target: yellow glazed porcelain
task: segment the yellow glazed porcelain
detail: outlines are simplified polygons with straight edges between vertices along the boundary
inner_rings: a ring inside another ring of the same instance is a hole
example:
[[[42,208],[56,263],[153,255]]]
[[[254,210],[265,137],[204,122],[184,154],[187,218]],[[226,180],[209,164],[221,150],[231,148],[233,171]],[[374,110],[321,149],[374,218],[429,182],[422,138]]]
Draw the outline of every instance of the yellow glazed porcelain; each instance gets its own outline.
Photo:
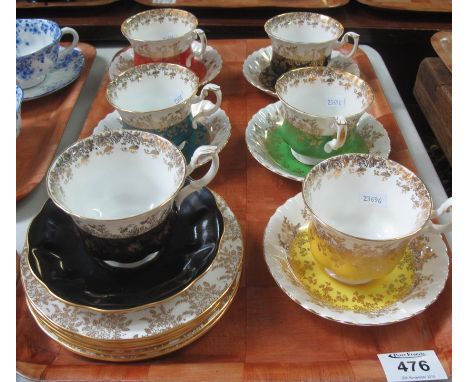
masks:
[[[429,220],[451,210],[451,199],[447,200],[437,212],[433,213],[431,196],[422,181],[412,172],[396,162],[371,155],[357,154],[347,154],[331,158],[320,163],[309,172],[304,181],[302,194],[307,208],[311,213],[310,230],[311,237],[316,237],[317,242],[313,244],[319,249],[315,255],[316,260],[324,267],[328,274],[338,280],[348,284],[362,284],[389,274],[400,261],[410,240],[424,233],[437,233],[451,229],[451,223],[444,225],[434,224]]]
[[[291,245],[289,252],[289,261],[296,276],[302,284],[306,286],[311,295],[333,307],[341,309],[347,309],[357,312],[367,312],[381,310],[401,299],[412,290],[415,280],[415,267],[413,254],[409,248],[404,248],[402,252],[403,257],[389,274],[372,282],[362,285],[346,285],[330,277],[319,264],[316,259],[320,257],[323,248],[315,235],[306,229],[298,232]]]

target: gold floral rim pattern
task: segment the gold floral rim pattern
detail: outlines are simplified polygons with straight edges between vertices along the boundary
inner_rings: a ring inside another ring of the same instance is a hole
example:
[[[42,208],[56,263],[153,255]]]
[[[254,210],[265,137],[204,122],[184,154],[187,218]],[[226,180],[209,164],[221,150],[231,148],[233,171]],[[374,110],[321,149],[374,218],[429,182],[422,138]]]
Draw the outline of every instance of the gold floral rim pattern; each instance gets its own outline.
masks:
[[[323,250],[318,239],[313,232],[306,227],[297,231],[295,236],[290,244],[288,260],[297,280],[302,283],[314,299],[321,301],[333,308],[342,310],[346,309],[360,313],[380,311],[400,300],[410,293],[414,285],[416,271],[414,261],[415,254],[409,247],[403,248],[402,259],[397,264],[393,271],[385,276],[363,285],[352,286],[344,284],[330,277],[319,263],[315,257]],[[284,224],[286,231],[290,229],[289,221],[285,220]],[[363,262],[370,261],[365,256]]]
[[[209,272],[181,294],[164,303],[126,313],[117,313],[105,314],[87,310],[68,305],[54,298],[41,283],[36,280],[30,271],[23,255],[21,263],[21,270],[23,283],[27,297],[37,311],[41,312],[46,318],[60,328],[75,333],[93,340],[141,340],[149,337],[161,335],[195,320],[217,302],[224,292],[229,288],[242,266],[243,250],[243,242],[240,227],[235,216],[226,203],[219,195],[213,193],[224,220],[224,231],[217,255]]]
[[[205,53],[202,58],[195,57],[195,61],[201,64],[205,67],[206,73],[204,77],[200,79],[200,86],[208,83],[213,80],[221,71],[223,62],[219,52],[211,46],[207,44]],[[122,48],[113,58],[108,70],[109,76],[111,80],[123,72],[133,67],[134,65],[134,51],[133,47]],[[201,52],[201,43],[197,41],[192,41],[191,46],[192,52]]]
[[[177,9],[166,8],[164,9],[155,9],[144,11],[132,16],[124,21],[122,24],[121,29],[122,34],[126,37],[138,41],[142,41],[132,37],[131,33],[137,31],[142,26],[146,26],[155,23],[162,24],[166,22],[174,24],[181,23],[186,26],[190,26],[191,30],[187,33],[189,33],[198,26],[198,20],[194,15],[186,11]],[[182,34],[179,38],[184,36]]]
[[[369,326],[385,325],[406,320],[422,312],[435,301],[444,288],[449,273],[449,261],[445,244],[440,236],[419,236],[410,242],[407,250],[413,254],[414,268],[414,284],[409,293],[391,305],[375,311],[357,312],[344,308],[331,307],[329,302],[314,298],[299,280],[291,266],[289,258],[289,252],[294,239],[299,231],[306,227],[310,218],[310,214],[305,205],[301,194],[299,193],[277,209],[269,221],[265,231],[264,240],[264,256],[269,270],[278,286],[294,301],[305,309],[327,319],[350,325]]]
[[[220,302],[220,307],[216,310],[202,322],[187,332],[165,342],[161,343],[152,344],[142,347],[138,347],[131,349],[126,349],[122,352],[114,351],[104,351],[99,348],[85,346],[81,344],[77,344],[69,341],[68,337],[61,336],[52,329],[42,320],[32,312],[34,318],[41,329],[50,337],[72,352],[90,358],[101,360],[119,362],[125,362],[142,360],[157,357],[172,352],[188,345],[206,333],[220,320],[231,304],[236,294],[239,285],[240,273],[231,292]]]
[[[86,337],[64,329],[57,325],[34,307],[34,303],[27,298],[26,299],[28,307],[31,312],[36,318],[45,323],[50,330],[73,343],[83,347],[93,348],[101,351],[114,352],[141,349],[150,346],[156,346],[171,341],[180,337],[199,326],[223,306],[228,298],[234,295],[238,287],[240,276],[240,271],[239,271],[232,285],[223,293],[212,307],[208,310],[199,315],[196,319],[185,325],[180,326],[173,330],[168,331],[160,335],[140,339],[112,340],[97,340]]]
[[[311,85],[315,83],[324,84],[328,86],[333,84],[343,88],[347,91],[351,90],[354,96],[361,101],[363,111],[369,107],[372,103],[374,98],[374,94],[369,84],[360,78],[350,73],[327,67],[309,67],[305,68],[300,68],[292,70],[282,75],[277,81],[275,87],[276,93],[280,99],[291,108],[303,114],[312,115],[297,109],[284,99],[290,90],[302,85]]]
[[[421,220],[425,223],[431,215],[432,201],[430,194],[423,182],[411,171],[397,162],[387,159],[372,155],[364,154],[346,154],[334,157],[323,161],[316,165],[306,177],[303,184],[303,192],[305,201],[310,210],[314,213],[308,190],[320,190],[321,186],[321,180],[326,179],[337,178],[344,173],[359,177],[363,176],[368,173],[380,178],[383,182],[394,180],[395,186],[397,186],[402,194],[412,192],[411,199],[414,209],[422,209],[424,217]]]
[[[116,109],[130,113],[138,113],[159,112],[175,108],[179,108],[180,106],[189,102],[198,89],[199,84],[199,80],[196,74],[190,70],[180,65],[169,63],[149,63],[130,68],[111,80],[106,89],[106,96],[109,103]],[[145,77],[160,78],[168,78],[172,80],[177,77],[182,80],[185,84],[190,85],[192,91],[190,95],[186,97],[175,105],[163,109],[142,111],[132,110],[127,110],[115,104],[115,100],[119,92],[125,91],[130,83],[143,81]]]
[[[334,36],[329,40],[334,40],[340,37],[344,30],[343,26],[336,20],[330,17],[321,14],[308,12],[292,12],[290,13],[280,14],[268,20],[265,24],[264,29],[269,36],[287,42],[301,44],[294,41],[290,41],[286,39],[282,39],[278,32],[279,29],[287,27],[291,25],[298,26],[308,25],[307,26],[319,27],[326,31],[330,31]]]
[[[81,140],[66,149],[52,164],[47,175],[47,191],[54,203],[61,209],[70,215],[78,226],[87,232],[98,237],[111,238],[118,238],[129,237],[144,233],[160,224],[166,217],[169,203],[184,184],[186,169],[186,162],[184,156],[177,147],[167,140],[154,134],[132,130],[115,130],[102,132]],[[73,177],[74,170],[88,165],[91,155],[101,156],[110,155],[117,150],[132,154],[144,153],[156,159],[161,157],[163,162],[172,173],[174,183],[177,187],[173,194],[152,210],[134,216],[118,219],[99,219],[82,216],[74,212],[67,207],[65,193],[63,186],[70,182]]]
[[[284,120],[284,111],[281,105],[281,100],[266,106],[253,115],[247,126],[245,133],[245,138],[248,149],[250,153],[258,162],[269,170],[279,175],[293,180],[303,182],[304,176],[296,174],[286,169],[277,162],[271,155],[267,145],[268,137],[277,129],[281,126]],[[364,139],[371,154],[388,158],[391,148],[388,133],[379,121],[369,114],[364,114],[362,118],[358,123],[355,131]]]

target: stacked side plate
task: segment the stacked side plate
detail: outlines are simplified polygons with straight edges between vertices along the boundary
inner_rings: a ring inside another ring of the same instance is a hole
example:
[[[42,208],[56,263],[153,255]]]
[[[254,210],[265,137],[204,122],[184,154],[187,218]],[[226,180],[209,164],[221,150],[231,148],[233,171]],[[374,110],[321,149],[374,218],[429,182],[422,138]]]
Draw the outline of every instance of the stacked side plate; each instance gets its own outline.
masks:
[[[51,293],[45,284],[32,271],[28,259],[28,248],[26,248],[21,260],[22,281],[25,289],[28,306],[39,327],[49,336],[71,351],[90,358],[120,362],[136,361],[161,356],[186,346],[207,332],[224,314],[233,300],[239,285],[243,255],[243,246],[240,227],[233,213],[223,199],[215,194],[216,203],[223,217],[224,229],[216,255],[209,267],[204,273],[186,288],[170,297],[154,303],[121,310],[105,311],[67,302]]]

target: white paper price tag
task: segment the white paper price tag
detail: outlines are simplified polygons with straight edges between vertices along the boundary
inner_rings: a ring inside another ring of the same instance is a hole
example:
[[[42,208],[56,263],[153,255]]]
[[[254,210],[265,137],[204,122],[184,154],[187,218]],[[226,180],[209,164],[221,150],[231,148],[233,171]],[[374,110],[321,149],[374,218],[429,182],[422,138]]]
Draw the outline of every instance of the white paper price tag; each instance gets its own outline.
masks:
[[[176,2],[176,0],[152,0],[152,3],[155,4],[175,4]]]
[[[383,368],[388,382],[426,381],[439,380],[446,380],[447,376],[436,354],[431,350],[424,350],[426,351],[403,352],[397,353],[377,354]]]

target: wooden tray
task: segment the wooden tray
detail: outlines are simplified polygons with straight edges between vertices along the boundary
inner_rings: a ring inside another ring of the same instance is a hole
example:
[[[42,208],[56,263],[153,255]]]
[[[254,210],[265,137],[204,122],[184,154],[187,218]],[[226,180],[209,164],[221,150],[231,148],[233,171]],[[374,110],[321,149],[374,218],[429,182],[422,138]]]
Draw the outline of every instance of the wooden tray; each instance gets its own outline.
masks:
[[[223,93],[222,107],[228,115],[232,124],[232,136],[220,155],[220,170],[210,187],[224,198],[239,219],[244,234],[245,258],[241,286],[232,305],[216,326],[204,336],[189,346],[164,357],[137,363],[117,364],[92,361],[70,353],[43,334],[34,322],[25,305],[21,286],[17,288],[17,371],[31,379],[40,378],[47,381],[69,380],[92,381],[184,381],[188,380],[265,381],[309,380],[314,381],[386,381],[385,376],[377,358],[377,353],[433,349],[440,359],[447,373],[451,375],[451,280],[435,303],[424,313],[404,322],[382,327],[358,327],[342,325],[319,317],[301,308],[282,292],[270,275],[263,257],[263,235],[267,222],[278,207],[301,190],[301,184],[281,177],[264,168],[249,154],[244,137],[247,122],[256,111],[277,100],[260,92],[245,80],[241,70],[244,59],[252,52],[270,44],[269,40],[212,40],[212,44],[220,53],[223,59],[223,67],[220,75],[212,81],[221,86]],[[414,170],[414,164],[374,71],[366,55],[361,50],[356,57],[361,69],[362,77],[369,82],[377,96],[370,112],[376,116],[388,130],[392,143],[391,158]],[[102,94],[108,78],[104,78],[81,135],[86,136],[111,109]]]
[[[452,0],[356,0],[360,3],[373,7],[392,10],[407,11],[432,12],[452,12]]]
[[[286,0],[224,0],[222,1],[208,0],[135,0],[136,2],[146,6],[163,7],[183,7],[204,8],[208,7],[217,8],[263,8],[267,7],[278,8],[297,8],[314,9],[333,8],[343,6],[347,4],[350,0],[294,0],[293,2]]]
[[[63,133],[88,74],[96,54],[96,49],[91,45],[79,42],[78,46],[84,55],[85,63],[80,75],[73,83],[58,91],[47,96],[22,103],[21,109],[22,121],[21,131],[16,141],[16,201],[22,199],[40,183],[47,171],[54,156]]]
[[[120,0],[83,0],[61,1],[38,1],[33,3],[23,0],[16,0],[16,8],[27,8],[25,9],[34,8],[51,8],[74,7],[91,7],[105,5],[119,1]]]
[[[452,31],[440,31],[436,33],[431,37],[431,43],[434,49],[440,58],[449,70],[452,71]]]

